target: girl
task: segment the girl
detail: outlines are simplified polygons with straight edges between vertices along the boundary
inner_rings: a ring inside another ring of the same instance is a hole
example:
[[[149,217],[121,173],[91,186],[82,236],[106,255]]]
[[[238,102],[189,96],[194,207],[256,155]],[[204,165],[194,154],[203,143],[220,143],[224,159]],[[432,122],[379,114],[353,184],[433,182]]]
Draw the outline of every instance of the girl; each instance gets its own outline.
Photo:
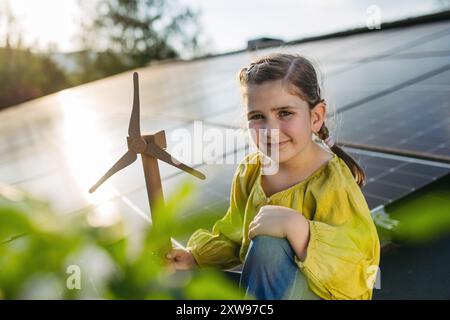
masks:
[[[238,74],[244,103],[248,117],[248,127],[257,131],[277,132],[278,143],[270,134],[266,143],[262,140],[257,141],[258,152],[249,155],[240,163],[233,178],[229,208],[225,216],[214,224],[212,232],[201,229],[196,231],[189,240],[186,250],[174,249],[167,256],[172,266],[178,269],[188,269],[211,266],[227,269],[243,263],[240,285],[249,297],[261,299],[371,299],[374,275],[378,267],[380,250],[379,239],[366,202],[359,186],[363,185],[365,180],[364,172],[352,158],[333,142],[326,125],[326,104],[322,96],[316,72],[312,64],[302,56],[287,54],[276,54],[256,60]],[[263,150],[277,150],[278,171],[274,174],[264,175],[262,170]],[[311,138],[315,135],[324,142],[329,149],[320,146]]]

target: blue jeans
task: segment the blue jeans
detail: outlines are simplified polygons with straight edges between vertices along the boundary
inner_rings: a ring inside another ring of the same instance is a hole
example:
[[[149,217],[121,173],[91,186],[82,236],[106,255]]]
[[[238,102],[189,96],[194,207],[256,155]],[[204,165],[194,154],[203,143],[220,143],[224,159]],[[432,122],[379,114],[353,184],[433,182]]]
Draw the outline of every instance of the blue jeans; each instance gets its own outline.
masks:
[[[305,278],[294,260],[295,253],[290,244],[286,239],[267,236],[257,236],[251,242],[245,259],[240,281],[240,287],[246,292],[246,298],[255,298],[259,300],[303,299],[321,299],[311,291],[308,286]]]

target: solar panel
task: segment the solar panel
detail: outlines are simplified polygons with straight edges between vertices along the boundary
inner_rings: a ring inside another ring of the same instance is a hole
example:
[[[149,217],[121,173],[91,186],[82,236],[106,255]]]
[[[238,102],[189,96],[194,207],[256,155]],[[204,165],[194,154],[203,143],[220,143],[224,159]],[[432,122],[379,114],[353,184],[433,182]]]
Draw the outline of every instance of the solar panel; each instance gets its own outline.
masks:
[[[350,146],[359,147],[425,158],[450,162],[450,106],[449,101],[450,91],[448,87],[450,80],[450,70],[425,80],[368,102],[348,111],[343,112],[340,116],[342,120],[341,129],[338,133],[338,140],[342,143]]]
[[[447,52],[450,50],[450,34],[447,34],[439,38],[431,40],[416,46],[403,51],[403,53],[407,54],[408,53],[415,53],[434,52],[438,51]]]
[[[373,44],[364,43],[360,48],[343,52],[339,55],[341,58],[353,58],[353,65],[335,70],[331,75],[336,75],[361,66],[368,62],[388,57],[399,54],[415,51],[417,47],[430,43],[444,39],[450,34],[450,29],[447,23],[439,23],[437,24],[423,26],[407,32],[401,38],[393,31],[394,35],[393,36],[388,33],[386,38],[380,42],[374,42],[379,47],[374,49]],[[383,45],[387,42],[389,42],[388,46]],[[340,61],[339,56],[337,61]],[[357,55],[354,54],[355,51]]]
[[[450,63],[450,56],[441,57],[425,58],[419,60],[415,59],[389,60],[378,60],[369,62],[362,65],[356,69],[350,70],[334,76],[325,75],[324,84],[325,95],[331,106],[334,106],[337,110],[346,109],[353,105],[360,105],[370,97],[371,99],[380,95],[380,93],[389,92],[394,88],[396,90],[398,86],[404,86],[403,84],[413,80],[419,81],[422,75],[432,72],[437,72],[442,68],[448,67]]]
[[[356,149],[346,149],[355,158],[365,171],[367,178],[367,183],[362,189],[364,195],[369,205],[369,208],[373,210],[379,206],[384,206],[409,194],[442,177],[450,173],[450,166],[435,162],[422,162],[414,158],[400,157],[392,157],[386,154],[370,152]]]

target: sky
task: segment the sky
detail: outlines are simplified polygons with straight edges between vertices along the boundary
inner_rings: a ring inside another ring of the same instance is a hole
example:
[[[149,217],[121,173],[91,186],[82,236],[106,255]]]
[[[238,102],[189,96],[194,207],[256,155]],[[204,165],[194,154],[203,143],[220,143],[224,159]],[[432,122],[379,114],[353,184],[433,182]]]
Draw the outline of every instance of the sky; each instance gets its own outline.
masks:
[[[61,51],[72,51],[77,49],[73,39],[78,30],[77,22],[80,18],[81,14],[76,0],[0,0],[0,15],[0,19],[5,19],[1,12],[5,11],[5,6],[9,4],[10,8],[17,20],[18,27],[24,36],[25,43],[29,45],[35,44],[37,40],[39,46],[45,49],[49,43],[53,43],[57,45]],[[0,35],[4,35],[4,23],[0,20]]]
[[[177,0],[201,11],[200,23],[204,32],[204,37],[210,43],[208,52],[215,53],[230,51],[245,48],[247,40],[263,36],[275,37],[285,40],[291,40],[357,27],[365,26],[367,20],[374,11],[378,12],[381,22],[385,22],[435,11],[443,4],[448,5],[449,1],[437,0],[399,0],[393,1],[385,0],[243,0]],[[76,39],[79,24],[82,14],[78,6],[78,0],[0,0],[0,13],[4,10],[5,4],[9,3],[11,9],[19,22],[19,27],[24,35],[25,43],[34,45],[44,49],[51,43],[56,44],[58,51],[68,52],[80,49]],[[0,36],[4,34],[4,21],[0,20]]]

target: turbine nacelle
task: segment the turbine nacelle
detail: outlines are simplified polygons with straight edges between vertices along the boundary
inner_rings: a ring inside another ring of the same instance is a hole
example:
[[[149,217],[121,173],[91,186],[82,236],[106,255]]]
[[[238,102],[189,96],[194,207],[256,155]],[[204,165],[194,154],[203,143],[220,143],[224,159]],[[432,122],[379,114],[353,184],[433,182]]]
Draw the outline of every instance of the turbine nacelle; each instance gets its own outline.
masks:
[[[127,139],[128,149],[132,152],[136,153],[137,154],[141,154],[145,152],[147,145],[146,141],[141,137],[137,138],[127,137]]]

